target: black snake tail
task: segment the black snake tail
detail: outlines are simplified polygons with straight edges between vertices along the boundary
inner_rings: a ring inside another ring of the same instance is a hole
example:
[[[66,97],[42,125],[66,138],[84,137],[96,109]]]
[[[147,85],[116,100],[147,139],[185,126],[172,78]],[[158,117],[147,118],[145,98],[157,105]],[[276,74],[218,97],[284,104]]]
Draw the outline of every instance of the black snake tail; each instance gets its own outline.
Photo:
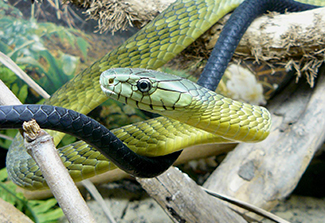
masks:
[[[130,174],[137,177],[154,177],[160,174],[169,168],[179,156],[181,152],[177,152],[163,156],[155,157],[147,157],[136,154],[131,150],[120,140],[104,126],[87,116],[71,110],[60,107],[45,105],[18,105],[14,106],[0,106],[0,129],[16,129],[22,128],[23,122],[35,119],[41,128],[55,130],[72,135],[86,142],[94,147],[120,168]]]
[[[291,0],[247,0],[240,4],[235,10],[225,25],[210,56],[206,65],[197,83],[198,84],[213,91],[215,91],[242,37],[245,32],[254,19],[268,11],[275,11],[280,13],[289,12],[296,12],[318,8],[318,6],[310,5],[301,3]]]

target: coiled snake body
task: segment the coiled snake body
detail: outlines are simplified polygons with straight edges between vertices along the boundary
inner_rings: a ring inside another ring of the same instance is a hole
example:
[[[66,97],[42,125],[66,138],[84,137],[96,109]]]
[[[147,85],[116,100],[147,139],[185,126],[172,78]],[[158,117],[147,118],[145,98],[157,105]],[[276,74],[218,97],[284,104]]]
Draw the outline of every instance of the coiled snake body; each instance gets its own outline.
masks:
[[[110,68],[126,67],[155,69],[167,62],[184,49],[223,16],[238,6],[244,0],[178,0],[169,7],[153,21],[119,47],[106,55],[62,87],[45,103],[71,109],[86,114],[107,99],[105,95],[101,90],[98,83],[100,74]],[[196,128],[189,128],[186,124],[163,117],[117,129],[112,132],[137,153],[150,156],[163,155],[171,153],[171,146],[176,146],[173,151],[195,144],[211,142],[221,142],[221,138]],[[83,142],[78,142],[69,146],[59,149],[62,159],[75,180],[81,180],[95,174],[104,172],[115,167],[106,158]],[[39,170],[26,152],[20,148],[22,144],[21,136],[17,136],[10,149],[7,156],[7,168],[10,178],[19,185],[31,189],[39,189],[44,188],[46,184]],[[256,130],[254,134],[240,133],[236,130],[227,130],[224,136],[234,137],[236,141],[242,139],[246,135],[253,140],[261,139],[267,135],[267,127],[261,132]],[[236,103],[232,104],[228,99],[223,99],[228,107],[238,107],[241,111],[247,109]],[[250,113],[256,113],[258,119],[268,113],[254,108]],[[58,143],[63,134],[53,133],[55,142]],[[317,0],[310,3],[322,5],[324,2]],[[220,124],[220,128],[228,129],[226,125]],[[229,122],[229,117],[221,117],[225,120]],[[149,138],[148,142],[140,141]],[[191,117],[193,121],[199,117]]]

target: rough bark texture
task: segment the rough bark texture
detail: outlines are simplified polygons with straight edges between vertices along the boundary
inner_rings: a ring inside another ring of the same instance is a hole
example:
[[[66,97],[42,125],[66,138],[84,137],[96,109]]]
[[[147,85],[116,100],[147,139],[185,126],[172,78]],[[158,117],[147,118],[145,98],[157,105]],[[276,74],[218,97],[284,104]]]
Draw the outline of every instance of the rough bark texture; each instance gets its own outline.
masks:
[[[225,204],[210,196],[205,192],[190,178],[185,174],[175,168],[172,167],[163,174],[155,178],[149,179],[143,179],[137,178],[137,180],[142,186],[160,205],[171,218],[176,222],[212,222],[210,223],[219,222],[246,222],[243,218],[233,211],[228,208]]]

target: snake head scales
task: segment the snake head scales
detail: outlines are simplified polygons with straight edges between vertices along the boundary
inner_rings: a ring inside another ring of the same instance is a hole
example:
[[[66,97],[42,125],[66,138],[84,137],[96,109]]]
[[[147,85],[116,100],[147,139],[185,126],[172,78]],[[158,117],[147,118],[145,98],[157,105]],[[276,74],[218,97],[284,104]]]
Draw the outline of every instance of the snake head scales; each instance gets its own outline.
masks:
[[[101,87],[104,93],[109,97],[122,102],[146,111],[157,113],[180,121],[193,126],[234,141],[256,142],[265,139],[269,133],[271,124],[271,117],[269,112],[265,108],[258,106],[240,102],[225,97],[198,85],[186,79],[176,76],[156,71],[137,68],[115,68],[106,70],[101,74],[100,81]]]

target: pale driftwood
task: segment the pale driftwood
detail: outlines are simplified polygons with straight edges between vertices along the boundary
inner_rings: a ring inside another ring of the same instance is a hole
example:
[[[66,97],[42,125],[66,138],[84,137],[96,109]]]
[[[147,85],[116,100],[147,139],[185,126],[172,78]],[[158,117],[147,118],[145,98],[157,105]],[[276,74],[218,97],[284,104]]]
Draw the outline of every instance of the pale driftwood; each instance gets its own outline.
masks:
[[[246,222],[243,218],[236,213],[225,206],[225,204],[210,196],[204,191],[190,178],[177,169],[173,167],[168,169],[165,173],[155,178],[145,179],[137,178],[137,180],[142,186],[160,205],[171,218],[176,222],[209,222],[213,223],[218,222]]]
[[[17,105],[21,104],[20,100],[16,97],[4,83],[0,80],[0,93],[1,91],[0,98],[0,105]]]
[[[320,72],[318,83],[314,90],[310,89],[306,83],[293,84],[277,97],[270,102],[269,109],[272,115],[273,124],[271,133],[265,141],[255,144],[241,144],[237,146],[235,150],[230,153],[222,163],[214,172],[203,186],[218,193],[227,195],[247,202],[270,211],[276,205],[278,200],[287,196],[292,192],[309,163],[315,152],[323,143],[325,136],[325,100],[324,96],[325,92],[325,69]]]
[[[95,222],[95,221],[89,209],[62,162],[53,143],[52,137],[49,136],[46,132],[42,130],[42,137],[36,139],[39,140],[27,144],[27,149],[32,152],[32,156],[40,167],[42,173],[46,179],[48,184],[65,214],[70,221],[71,222]],[[22,104],[9,89],[4,84],[0,79],[0,105],[15,104]]]
[[[24,123],[23,128],[25,132],[24,133],[25,142],[24,144],[28,152],[36,162],[40,169],[55,198],[56,198],[58,202],[69,222],[81,223],[96,222],[91,212],[69,174],[62,162],[60,157],[57,152],[52,137],[39,127],[35,120],[32,121]]]
[[[245,33],[236,50],[237,53],[243,53],[254,56],[257,60],[261,59],[266,60],[281,58],[286,57],[300,56],[309,52],[319,52],[325,44],[325,8],[320,8],[312,10],[294,13],[282,14],[271,14],[262,16],[254,20]],[[212,49],[218,39],[219,33],[216,33],[216,36],[212,37],[210,41],[207,45],[207,49]],[[210,33],[216,32],[216,30]]]
[[[15,207],[11,204],[7,202],[0,198],[0,222],[9,222],[7,223],[13,222],[22,223],[20,222],[29,223],[33,223],[33,221],[21,212]]]

